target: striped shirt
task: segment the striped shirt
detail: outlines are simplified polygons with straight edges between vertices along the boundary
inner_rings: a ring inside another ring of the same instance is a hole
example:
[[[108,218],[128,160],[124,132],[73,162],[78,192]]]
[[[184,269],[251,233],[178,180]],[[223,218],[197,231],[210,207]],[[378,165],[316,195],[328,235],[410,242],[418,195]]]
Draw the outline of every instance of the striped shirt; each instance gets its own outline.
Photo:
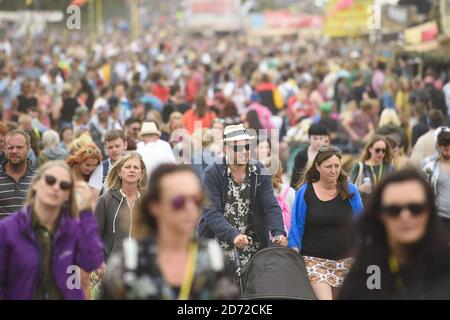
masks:
[[[24,205],[29,187],[31,186],[31,182],[33,177],[37,170],[33,168],[30,161],[28,161],[27,170],[23,176],[17,181],[7,174],[4,167],[6,163],[0,167],[0,220],[10,214],[20,209]]]

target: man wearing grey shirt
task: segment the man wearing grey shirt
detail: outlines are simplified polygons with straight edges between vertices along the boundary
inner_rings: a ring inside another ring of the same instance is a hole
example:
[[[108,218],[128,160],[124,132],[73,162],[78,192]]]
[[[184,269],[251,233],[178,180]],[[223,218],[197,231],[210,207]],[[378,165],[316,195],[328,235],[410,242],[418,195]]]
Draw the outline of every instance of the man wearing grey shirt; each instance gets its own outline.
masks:
[[[450,128],[442,128],[437,138],[437,146],[439,153],[439,157],[425,165],[424,170],[428,176],[437,196],[437,200],[438,214],[448,233],[450,235]]]

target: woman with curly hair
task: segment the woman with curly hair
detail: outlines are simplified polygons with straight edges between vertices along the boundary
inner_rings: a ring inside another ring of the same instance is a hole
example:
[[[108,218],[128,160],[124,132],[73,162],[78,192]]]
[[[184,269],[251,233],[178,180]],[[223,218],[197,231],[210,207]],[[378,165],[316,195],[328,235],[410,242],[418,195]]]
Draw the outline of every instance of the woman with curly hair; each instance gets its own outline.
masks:
[[[82,146],[76,153],[68,158],[65,162],[72,167],[75,178],[78,181],[84,181],[88,182],[90,176],[95,169],[102,161],[102,157],[100,149],[96,145],[92,144],[87,144]]]

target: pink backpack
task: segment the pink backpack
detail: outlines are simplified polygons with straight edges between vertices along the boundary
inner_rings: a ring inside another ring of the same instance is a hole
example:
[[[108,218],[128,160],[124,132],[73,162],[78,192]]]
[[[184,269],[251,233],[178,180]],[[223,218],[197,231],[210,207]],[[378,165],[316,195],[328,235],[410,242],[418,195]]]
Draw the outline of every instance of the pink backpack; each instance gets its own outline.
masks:
[[[283,194],[276,196],[277,201],[281,208],[283,217],[283,220],[285,228],[286,234],[288,234],[290,229],[291,217],[291,209],[286,201],[286,198],[288,193],[290,189],[291,188],[287,187]]]

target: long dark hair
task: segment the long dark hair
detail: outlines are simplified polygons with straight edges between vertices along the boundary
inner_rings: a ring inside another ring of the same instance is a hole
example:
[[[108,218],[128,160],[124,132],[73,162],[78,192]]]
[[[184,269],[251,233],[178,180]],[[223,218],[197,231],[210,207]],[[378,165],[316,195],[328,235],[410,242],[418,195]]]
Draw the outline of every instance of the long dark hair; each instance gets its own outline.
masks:
[[[325,161],[333,156],[337,156],[341,161],[342,155],[339,149],[332,147],[321,147],[310,167],[308,168],[303,177],[303,179],[300,185],[313,183],[319,181],[320,177],[320,173],[317,169],[316,165],[319,166]],[[348,185],[348,178],[345,174],[341,168],[337,181],[337,185],[338,191],[342,198],[342,199],[346,200],[352,197],[354,195],[349,192]]]
[[[194,170],[188,165],[165,164],[161,164],[151,174],[146,192],[142,197],[137,206],[135,206],[136,210],[133,217],[133,236],[137,239],[142,240],[153,233],[155,236],[157,232],[157,221],[151,213],[149,209],[149,204],[158,202],[161,198],[161,182],[164,177],[171,174],[182,172],[191,172],[195,178],[197,176]]]
[[[411,279],[417,282],[415,285],[430,283],[434,277],[447,270],[450,265],[450,254],[448,243],[439,225],[434,191],[424,176],[415,169],[409,168],[392,173],[384,177],[373,193],[364,214],[358,224],[358,229],[362,242],[354,264],[345,282],[341,293],[343,297],[351,297],[356,290],[362,288],[366,290],[366,281],[369,276],[366,271],[368,266],[375,265],[381,267],[381,284],[382,290],[369,290],[370,295],[381,295],[389,292],[393,295],[396,291],[395,278],[388,266],[390,251],[385,227],[380,218],[382,211],[382,197],[385,190],[391,184],[413,181],[417,182],[421,185],[426,197],[429,216],[428,225],[424,237],[415,244],[408,246],[407,250],[408,264],[412,269]]]
[[[84,92],[87,94],[87,98],[86,105],[90,111],[91,110],[95,101],[95,96],[92,88],[86,78],[81,78],[80,81],[81,87],[77,93],[77,97],[80,92]]]
[[[254,129],[258,135],[259,131],[260,132],[259,130],[263,129],[260,120],[256,111],[252,109],[253,110],[249,110],[246,114],[246,119],[248,123],[249,127],[249,129]]]
[[[230,100],[227,100],[224,105],[222,110],[220,113],[220,117],[223,118],[231,117],[235,117],[239,116],[239,114],[237,110],[237,108],[234,102]]]
[[[207,110],[207,102],[205,97],[201,95],[200,95],[196,97],[195,102],[195,114],[200,117],[202,117],[206,114]]]

